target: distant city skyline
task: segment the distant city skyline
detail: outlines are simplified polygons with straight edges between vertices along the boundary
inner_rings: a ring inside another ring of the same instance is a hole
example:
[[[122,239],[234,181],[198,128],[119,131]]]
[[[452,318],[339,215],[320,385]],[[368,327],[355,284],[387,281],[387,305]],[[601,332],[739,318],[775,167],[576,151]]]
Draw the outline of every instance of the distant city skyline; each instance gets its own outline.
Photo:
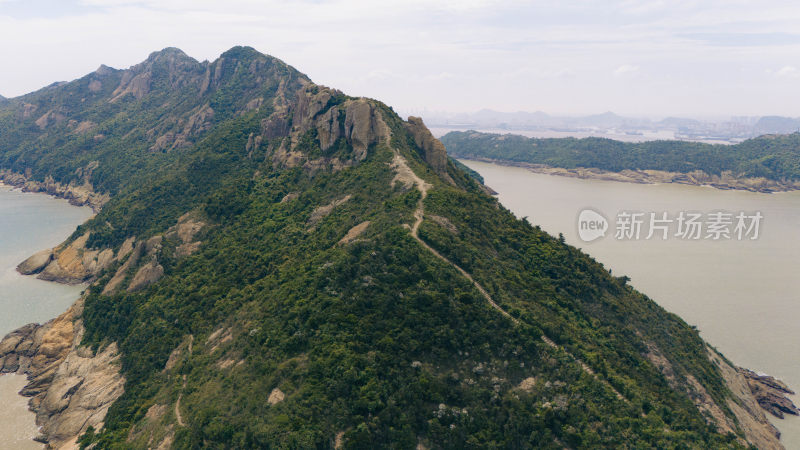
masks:
[[[642,1],[624,0],[589,2],[462,0],[425,1],[303,0],[297,2],[230,0],[223,2],[203,0],[0,0],[0,59],[5,67],[0,73],[0,95],[14,97],[59,81],[67,81],[87,74],[102,64],[124,69],[145,59],[150,52],[174,45],[198,60],[213,60],[233,45],[248,45],[286,61],[321,84],[338,88],[350,95],[374,97],[402,111],[543,111],[552,115],[588,115],[610,111],[623,116],[661,118],[670,116],[705,118],[776,115],[800,117],[800,7],[790,1]]]

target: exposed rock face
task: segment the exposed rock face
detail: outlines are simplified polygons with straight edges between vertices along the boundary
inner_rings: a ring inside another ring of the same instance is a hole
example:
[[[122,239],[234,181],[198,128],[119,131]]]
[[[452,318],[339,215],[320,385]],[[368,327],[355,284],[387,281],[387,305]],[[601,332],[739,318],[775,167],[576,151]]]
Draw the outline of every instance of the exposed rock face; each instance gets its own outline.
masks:
[[[111,280],[106,284],[102,293],[104,295],[110,295],[117,291],[124,281],[130,269],[136,266],[144,251],[145,242],[139,242],[133,249],[128,252],[129,255],[127,259],[117,270]]]
[[[280,389],[276,388],[271,391],[271,392],[268,398],[268,403],[272,405],[279,403],[285,399],[285,395]]]
[[[29,382],[20,394],[31,397],[30,404],[49,448],[60,448],[71,445],[89,426],[99,429],[111,404],[123,393],[125,379],[119,372],[119,366],[116,362],[119,356],[116,344],[112,343],[94,355],[90,348],[80,347],[83,330],[81,315],[83,306],[81,298],[67,312],[43,325],[29,324],[7,335],[0,343],[0,372],[26,374]]]
[[[53,257],[40,273],[37,278],[49,281],[54,281],[66,284],[78,284],[92,279],[112,264],[115,260],[114,253],[112,249],[96,250],[89,250],[85,248],[89,236],[88,232],[68,245],[56,248],[53,252]]]
[[[447,172],[448,157],[444,145],[432,135],[428,128],[426,127],[421,118],[410,116],[406,125],[406,128],[413,137],[417,146],[422,150],[424,159],[434,170],[438,174],[443,178],[452,184],[455,184]]]
[[[198,235],[205,226],[205,223],[196,218],[192,213],[187,213],[180,217],[177,224],[169,229],[164,236],[169,239],[176,239],[180,242],[175,251],[175,255],[179,258],[189,256],[200,248],[202,242],[197,240]]]
[[[793,395],[796,393],[790,389],[781,381],[767,375],[760,375],[748,369],[738,368],[739,372],[744,376],[751,391],[761,407],[776,417],[783,419],[785,413],[795,415],[800,414],[800,410],[785,395]]]
[[[193,143],[195,138],[212,128],[215,111],[207,104],[198,108],[186,121],[185,125],[177,132],[168,132],[158,137],[155,142],[150,148],[150,152],[169,151],[188,146]]]
[[[17,271],[24,275],[30,275],[39,273],[53,260],[53,249],[46,249],[35,254],[24,261],[17,266]]]
[[[744,433],[748,442],[760,449],[784,449],[783,445],[779,442],[780,432],[770,423],[752,392],[745,378],[739,370],[727,362],[713,349],[707,346],[706,350],[710,360],[719,368],[721,374],[732,394],[732,398],[728,399],[727,405],[737,418],[740,427]]]
[[[111,197],[107,194],[100,194],[94,191],[90,183],[85,178],[83,184],[70,183],[68,186],[54,181],[53,177],[46,177],[44,181],[38,181],[31,179],[30,174],[21,174],[5,170],[0,170],[0,182],[16,187],[26,192],[40,192],[49,194],[57,197],[66,199],[72,204],[78,206],[90,206],[96,213]]]
[[[177,48],[167,48],[161,51],[151,53],[147,60],[125,71],[119,84],[112,94],[111,102],[117,102],[129,95],[138,100],[142,98],[151,91],[151,84],[154,78],[154,69],[158,68],[166,72],[170,76],[167,81],[172,89],[177,89],[187,84],[200,84],[203,76],[204,67]]]
[[[43,130],[51,125],[55,124],[59,124],[65,120],[65,116],[59,112],[52,110],[50,110],[43,115],[34,122],[39,128]]]
[[[328,204],[320,206],[314,209],[308,221],[308,225],[310,226],[310,229],[314,229],[319,222],[333,211],[333,209],[347,202],[351,197],[349,194],[341,198],[335,200]]]
[[[346,99],[339,91],[316,85],[307,85],[294,93],[282,93],[276,97],[273,114],[262,122],[261,142],[270,142],[266,155],[276,164],[285,167],[294,167],[301,166],[308,170],[313,171],[329,168],[335,170],[354,165],[365,159],[370,145],[388,141],[390,132],[376,105],[368,99]],[[303,147],[303,138],[310,133],[314,133],[323,155],[334,147],[342,139],[353,148],[353,156],[343,159],[335,156],[311,158]]]
[[[159,280],[164,275],[164,269],[157,261],[153,260],[144,265],[139,269],[128,287],[128,292],[134,292],[142,290]]]
[[[451,233],[456,235],[460,233],[456,227],[445,217],[440,216],[436,215],[429,214],[425,217],[447,229]]]
[[[341,244],[348,244],[354,242],[369,226],[371,222],[369,221],[365,221],[351,228],[346,234],[338,243]]]
[[[746,442],[739,440],[742,445],[752,444],[761,449],[775,450],[784,448],[779,440],[780,432],[770,423],[740,370],[730,364],[712,348],[706,347],[708,357],[718,368],[732,395],[726,401],[726,405],[736,418],[736,422],[725,414],[722,409],[697,380],[692,375],[686,376],[686,383],[680,383],[671,363],[654,344],[648,344],[648,352],[645,356],[660,370],[672,388],[680,392],[686,392],[700,410],[707,414],[711,421],[721,433],[735,432],[739,429],[744,434]]]
[[[719,432],[724,434],[729,433],[735,433],[736,428],[736,424],[724,413],[722,409],[708,393],[704,387],[690,374],[685,375],[686,383],[682,383],[675,372],[672,363],[666,358],[655,344],[648,343],[648,353],[645,355],[652,364],[658,368],[673,390],[686,393],[692,400],[697,408],[708,416],[711,424],[715,425]]]
[[[164,239],[178,240],[174,255],[179,258],[188,256],[200,248],[201,241],[196,240],[205,225],[191,213],[187,213],[178,219],[178,223],[168,229],[164,236],[156,235],[145,241],[136,242],[135,238],[131,237],[123,243],[116,257],[115,261],[124,261],[102,290],[103,295],[110,295],[119,290],[129,275],[134,274],[127,288],[128,292],[140,291],[158,281],[164,275],[164,269],[158,262],[159,253],[164,245]]]

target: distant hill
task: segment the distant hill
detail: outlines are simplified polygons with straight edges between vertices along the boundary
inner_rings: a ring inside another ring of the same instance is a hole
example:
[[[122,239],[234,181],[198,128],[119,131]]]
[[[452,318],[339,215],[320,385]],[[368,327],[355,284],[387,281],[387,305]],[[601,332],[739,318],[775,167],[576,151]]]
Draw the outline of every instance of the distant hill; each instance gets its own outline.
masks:
[[[795,118],[776,116],[752,117],[734,117],[726,119],[709,119],[703,120],[681,117],[669,117],[659,120],[638,117],[625,117],[612,112],[583,116],[563,116],[551,115],[540,111],[534,112],[502,112],[485,109],[474,113],[437,113],[433,112],[424,114],[427,123],[439,128],[447,128],[460,131],[477,130],[542,131],[624,134],[636,135],[657,132],[671,132],[677,139],[692,140],[722,140],[736,142],[766,134],[790,134],[800,130],[800,118]]]
[[[600,138],[531,138],[510,134],[502,135],[470,131],[466,132],[451,132],[441,138],[450,156],[459,158],[488,159],[502,162],[536,164],[565,169],[594,168],[612,172],[654,170],[686,174],[691,174],[698,184],[718,184],[722,186],[737,187],[729,178],[765,179],[770,181],[746,183],[738,187],[755,190],[783,190],[800,184],[800,134],[778,135],[767,135],[751,139],[735,145],[710,144],[682,141],[653,141],[633,143]]]
[[[759,135],[768,134],[786,134],[797,133],[800,129],[800,119],[776,116],[766,116],[760,118],[754,126],[754,132]]]

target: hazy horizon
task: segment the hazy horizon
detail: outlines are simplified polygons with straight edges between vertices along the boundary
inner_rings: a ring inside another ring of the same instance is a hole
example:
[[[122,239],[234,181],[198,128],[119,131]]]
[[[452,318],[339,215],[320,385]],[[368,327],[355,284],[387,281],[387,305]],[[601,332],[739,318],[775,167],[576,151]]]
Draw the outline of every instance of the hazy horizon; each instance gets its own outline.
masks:
[[[34,91],[57,81],[69,81],[93,71],[102,63],[121,70],[144,60],[150,52],[174,45],[198,60],[213,60],[233,45],[247,45],[282,59],[310,76],[315,82],[338,88],[349,94],[377,98],[400,110],[474,112],[484,108],[499,111],[544,111],[552,115],[580,116],[612,111],[625,117],[665,117],[800,116],[800,61],[800,33],[796,32],[800,9],[791,2],[615,0],[588,4],[544,1],[446,0],[435,2],[420,0],[374,2],[351,0],[285,2],[240,0],[218,3],[207,0],[0,0],[0,38],[13,44],[0,47],[0,56],[8,69],[0,72],[0,94],[10,98]]]

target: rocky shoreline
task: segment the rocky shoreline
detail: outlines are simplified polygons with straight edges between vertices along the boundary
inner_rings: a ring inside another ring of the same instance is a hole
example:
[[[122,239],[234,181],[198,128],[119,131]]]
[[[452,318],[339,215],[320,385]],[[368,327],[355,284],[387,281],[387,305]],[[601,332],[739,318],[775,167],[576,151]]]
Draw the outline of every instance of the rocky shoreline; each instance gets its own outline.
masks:
[[[758,374],[755,372],[747,369],[739,368],[739,372],[744,376],[752,392],[760,406],[774,416],[781,419],[785,418],[784,414],[800,415],[800,411],[786,395],[795,395],[795,392],[788,387],[785,383],[768,375]]]
[[[0,169],[0,185],[7,185],[21,190],[24,192],[45,193],[60,198],[67,199],[71,205],[78,206],[90,206],[96,214],[111,197],[107,194],[100,194],[94,191],[93,187],[88,181],[88,177],[95,166],[90,166],[85,170],[89,173],[83,174],[85,181],[81,184],[71,183],[67,185],[57,182],[50,176],[46,177],[44,181],[36,181],[31,178],[31,171],[27,170],[25,174],[19,173],[4,169]]]
[[[61,315],[44,324],[28,324],[8,334],[0,343],[0,374],[13,373],[27,376],[28,383],[20,392],[21,396],[30,397],[29,407],[36,415],[36,423],[40,428],[41,434],[36,440],[47,444],[47,448],[68,448],[74,444],[76,439],[90,427],[101,428],[109,407],[124,391],[125,378],[120,374],[119,355],[116,343],[112,343],[94,352],[89,348],[80,345],[83,334],[82,318],[83,299],[80,299]]]
[[[671,172],[656,170],[625,170],[618,172],[613,172],[595,168],[580,168],[570,169],[554,167],[545,165],[486,158],[455,156],[460,159],[484,162],[500,165],[524,168],[536,173],[576,178],[644,184],[657,184],[672,183],[699,186],[707,186],[725,190],[742,190],[763,193],[773,193],[800,190],[800,181],[784,180],[780,181],[759,177],[739,177],[730,172],[724,172],[720,175],[712,175],[700,170],[687,173]]]

